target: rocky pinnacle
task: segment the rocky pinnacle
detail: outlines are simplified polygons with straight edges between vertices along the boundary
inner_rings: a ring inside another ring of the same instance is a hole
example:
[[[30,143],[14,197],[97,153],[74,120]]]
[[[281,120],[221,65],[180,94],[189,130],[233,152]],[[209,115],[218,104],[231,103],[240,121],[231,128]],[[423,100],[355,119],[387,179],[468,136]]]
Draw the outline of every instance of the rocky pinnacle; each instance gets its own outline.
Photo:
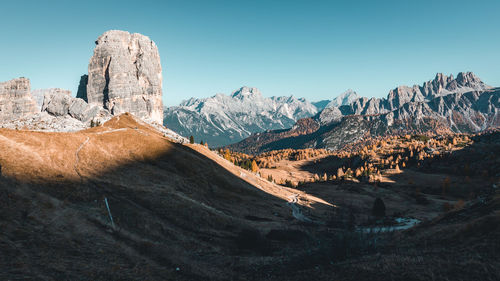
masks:
[[[160,124],[163,120],[162,89],[162,72],[159,53],[156,44],[146,36],[137,33],[131,34],[125,31],[112,30],[104,33],[97,39],[95,49],[88,68],[88,80],[85,99],[91,104],[100,105],[107,109],[114,115],[129,112],[139,117],[153,120]]]

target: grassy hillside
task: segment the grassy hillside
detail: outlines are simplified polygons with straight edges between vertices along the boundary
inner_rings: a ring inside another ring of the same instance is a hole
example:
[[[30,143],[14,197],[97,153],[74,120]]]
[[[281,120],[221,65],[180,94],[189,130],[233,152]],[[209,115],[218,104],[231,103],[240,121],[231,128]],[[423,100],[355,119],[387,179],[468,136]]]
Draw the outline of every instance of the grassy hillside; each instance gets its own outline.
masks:
[[[0,137],[0,279],[5,280],[321,280],[433,280],[494,280],[500,278],[498,249],[499,195],[492,187],[498,170],[488,151],[497,151],[496,138],[476,140],[464,149],[451,150],[450,156],[433,158],[432,167],[443,167],[435,171],[460,182],[460,163],[467,163],[469,169],[482,167],[487,170],[487,180],[479,180],[485,173],[469,173],[471,183],[482,182],[481,190],[462,205],[447,212],[440,209],[443,201],[456,202],[460,196],[433,194],[433,188],[420,189],[429,196],[430,204],[420,206],[410,194],[416,189],[411,184],[433,185],[433,173],[424,162],[412,171],[403,169],[401,173],[385,173],[394,163],[385,164],[388,154],[377,153],[382,182],[349,178],[304,183],[295,188],[281,186],[235,165],[201,145],[184,145],[172,142],[157,131],[126,113],[100,126],[75,133],[52,133],[1,129]],[[383,194],[389,213],[405,210],[406,206],[419,206],[415,211],[403,214],[428,218],[420,226],[405,231],[376,234],[365,234],[355,229],[360,226],[351,224],[353,216],[368,216],[373,199]],[[330,159],[337,159],[331,153],[306,151],[296,159],[300,164],[286,170],[280,161],[295,161],[275,158],[273,165],[283,175],[294,172],[297,179],[308,178],[323,169],[331,170]],[[391,143],[383,146],[384,152],[394,150]],[[106,198],[113,218],[113,227],[105,202]],[[490,161],[487,168],[480,165],[485,160]],[[354,207],[353,202],[365,202]],[[310,154],[313,159],[302,159]]]

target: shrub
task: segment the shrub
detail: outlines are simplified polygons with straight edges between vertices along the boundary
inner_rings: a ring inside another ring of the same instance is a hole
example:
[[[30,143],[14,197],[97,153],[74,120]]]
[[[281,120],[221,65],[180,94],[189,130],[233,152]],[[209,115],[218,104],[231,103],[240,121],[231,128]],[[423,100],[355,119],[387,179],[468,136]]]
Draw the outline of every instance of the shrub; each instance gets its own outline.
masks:
[[[99,121],[95,121],[92,119],[90,123],[90,126],[91,128],[96,127],[101,125],[100,121],[98,120]]]
[[[430,140],[430,137],[423,135],[417,135],[413,137],[417,140],[419,140],[425,143],[426,142]]]
[[[267,179],[269,182],[273,182],[273,178],[272,175],[268,175]]]
[[[381,198],[377,197],[375,201],[374,202],[372,210],[372,214],[377,217],[381,217],[385,216],[386,209],[385,204]]]
[[[285,186],[293,188],[294,186],[292,181],[288,179],[286,179],[284,184]]]

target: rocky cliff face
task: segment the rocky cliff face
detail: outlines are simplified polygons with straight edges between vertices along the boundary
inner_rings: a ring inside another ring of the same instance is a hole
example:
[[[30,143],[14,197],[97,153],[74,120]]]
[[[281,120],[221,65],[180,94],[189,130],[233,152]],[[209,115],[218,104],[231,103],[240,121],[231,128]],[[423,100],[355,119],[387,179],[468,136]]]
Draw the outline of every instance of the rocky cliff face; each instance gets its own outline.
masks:
[[[425,82],[422,86],[416,85],[411,87],[407,86],[401,86],[389,91],[387,98],[369,98],[363,97],[352,100],[350,104],[339,107],[343,115],[371,115],[387,113],[398,109],[407,103],[416,102],[428,102],[435,98],[457,93],[463,93],[473,91],[483,91],[491,88],[472,72],[462,72],[458,74],[456,80],[452,75],[448,76],[438,73],[433,80]]]
[[[88,68],[88,80],[86,88],[86,96],[82,96],[91,104],[100,105],[107,109],[114,115],[125,112],[129,112],[141,118],[148,118],[161,124],[163,120],[162,91],[162,72],[158,50],[154,42],[147,37],[138,33],[131,34],[125,31],[110,30],[106,32],[97,39],[95,49]]]
[[[32,97],[30,91],[30,81],[26,78],[19,78],[0,83],[0,121],[5,121],[25,117],[39,112],[36,102]]]

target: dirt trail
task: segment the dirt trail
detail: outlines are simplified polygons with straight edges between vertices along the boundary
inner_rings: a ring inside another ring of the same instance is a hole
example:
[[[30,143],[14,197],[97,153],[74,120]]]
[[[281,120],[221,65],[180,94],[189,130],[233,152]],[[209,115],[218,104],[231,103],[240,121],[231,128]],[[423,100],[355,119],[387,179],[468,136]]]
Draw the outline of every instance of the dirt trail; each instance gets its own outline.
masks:
[[[304,222],[313,222],[313,221],[305,216],[297,205],[298,199],[299,194],[296,194],[289,196],[289,202],[287,202],[287,206],[289,206],[292,210],[292,215],[298,220]]]
[[[75,171],[82,180],[83,178],[83,177],[78,170],[78,164],[80,159],[79,157],[79,153],[85,145],[89,142],[90,138],[91,137],[87,136],[86,140],[81,144],[75,152],[75,160],[74,169]]]

